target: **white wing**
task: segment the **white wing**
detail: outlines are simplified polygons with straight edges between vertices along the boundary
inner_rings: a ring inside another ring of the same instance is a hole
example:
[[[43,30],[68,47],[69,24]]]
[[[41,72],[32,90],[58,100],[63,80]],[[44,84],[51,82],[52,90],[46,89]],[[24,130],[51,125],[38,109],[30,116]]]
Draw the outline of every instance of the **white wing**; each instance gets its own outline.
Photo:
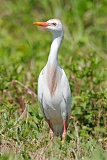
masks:
[[[43,104],[43,92],[44,88],[43,81],[44,80],[43,75],[44,67],[40,73],[38,80],[38,99],[40,106],[40,107],[45,118],[46,118],[44,111]]]
[[[43,69],[40,73],[38,80],[38,99],[39,103],[41,103],[43,90]]]
[[[68,120],[67,119],[68,122],[66,123],[70,123],[69,122],[71,110],[71,93],[69,83],[65,73],[63,69],[62,68],[63,75],[62,76],[61,85],[63,88],[62,93],[63,91],[63,96],[65,103],[66,107],[65,105],[66,109],[66,113]]]

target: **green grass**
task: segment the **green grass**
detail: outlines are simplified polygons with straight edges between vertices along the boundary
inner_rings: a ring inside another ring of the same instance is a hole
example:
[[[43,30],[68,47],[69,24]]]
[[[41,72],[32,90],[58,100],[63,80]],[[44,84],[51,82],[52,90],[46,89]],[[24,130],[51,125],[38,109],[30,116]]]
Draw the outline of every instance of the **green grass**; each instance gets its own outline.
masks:
[[[34,160],[38,159],[45,160],[66,160],[70,159],[83,160],[107,160],[107,16],[107,8],[106,10],[107,2],[106,0],[99,1],[95,0],[60,1],[62,0],[52,1],[46,0],[42,1],[32,0],[17,0],[0,1],[0,79],[0,153],[1,155],[0,160]],[[46,63],[52,38],[51,34],[47,30],[33,25],[33,21],[44,21],[53,18],[58,18],[62,21],[64,28],[64,39],[59,52],[59,63],[65,71],[69,80],[72,93],[72,105],[71,120],[69,125],[65,143],[60,142],[60,137],[54,137],[53,143],[50,141],[48,127],[41,112],[38,104],[36,95],[32,94],[31,90],[37,94],[37,80],[40,72]],[[22,84],[29,87],[32,90],[25,89]],[[21,85],[16,82],[15,80],[21,82]]]

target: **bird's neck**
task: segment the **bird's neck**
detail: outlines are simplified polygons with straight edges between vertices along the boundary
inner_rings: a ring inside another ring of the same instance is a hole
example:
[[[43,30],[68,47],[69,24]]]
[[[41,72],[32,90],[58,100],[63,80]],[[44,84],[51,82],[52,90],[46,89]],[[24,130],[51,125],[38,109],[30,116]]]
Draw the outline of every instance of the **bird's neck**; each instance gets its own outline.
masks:
[[[57,65],[58,63],[58,50],[60,46],[63,36],[63,32],[59,33],[57,33],[53,36],[53,40],[51,45],[50,52],[48,59],[48,62],[47,63],[51,65]]]

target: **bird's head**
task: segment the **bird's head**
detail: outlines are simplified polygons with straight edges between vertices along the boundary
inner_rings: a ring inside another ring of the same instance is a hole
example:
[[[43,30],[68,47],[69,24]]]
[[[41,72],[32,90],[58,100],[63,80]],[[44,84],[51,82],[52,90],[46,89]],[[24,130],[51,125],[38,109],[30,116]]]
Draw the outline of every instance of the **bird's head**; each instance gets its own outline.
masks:
[[[49,30],[54,34],[57,32],[57,33],[60,32],[58,33],[63,33],[63,29],[61,21],[58,19],[51,19],[45,22],[34,22],[33,24],[44,27],[45,28]]]

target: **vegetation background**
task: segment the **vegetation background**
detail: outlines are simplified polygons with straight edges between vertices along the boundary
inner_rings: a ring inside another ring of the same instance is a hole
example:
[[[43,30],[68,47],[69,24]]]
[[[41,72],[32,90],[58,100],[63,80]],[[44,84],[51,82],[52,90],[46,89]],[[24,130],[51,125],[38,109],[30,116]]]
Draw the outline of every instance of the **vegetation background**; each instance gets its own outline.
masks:
[[[107,160],[107,0],[55,0],[57,1],[45,0],[41,1],[37,0],[0,0],[0,155],[1,153],[0,160],[60,160],[69,160],[67,159],[76,160]],[[46,21],[52,18],[58,18],[62,21],[64,28],[65,36],[59,52],[59,63],[65,71],[69,79],[72,95],[72,104],[71,121],[68,129],[66,141],[63,144],[60,140],[60,137],[55,137],[52,143],[49,138],[48,126],[44,119],[39,107],[37,100],[37,81],[39,73],[46,63],[52,38],[51,34],[46,30],[40,27],[33,26],[33,21]]]

